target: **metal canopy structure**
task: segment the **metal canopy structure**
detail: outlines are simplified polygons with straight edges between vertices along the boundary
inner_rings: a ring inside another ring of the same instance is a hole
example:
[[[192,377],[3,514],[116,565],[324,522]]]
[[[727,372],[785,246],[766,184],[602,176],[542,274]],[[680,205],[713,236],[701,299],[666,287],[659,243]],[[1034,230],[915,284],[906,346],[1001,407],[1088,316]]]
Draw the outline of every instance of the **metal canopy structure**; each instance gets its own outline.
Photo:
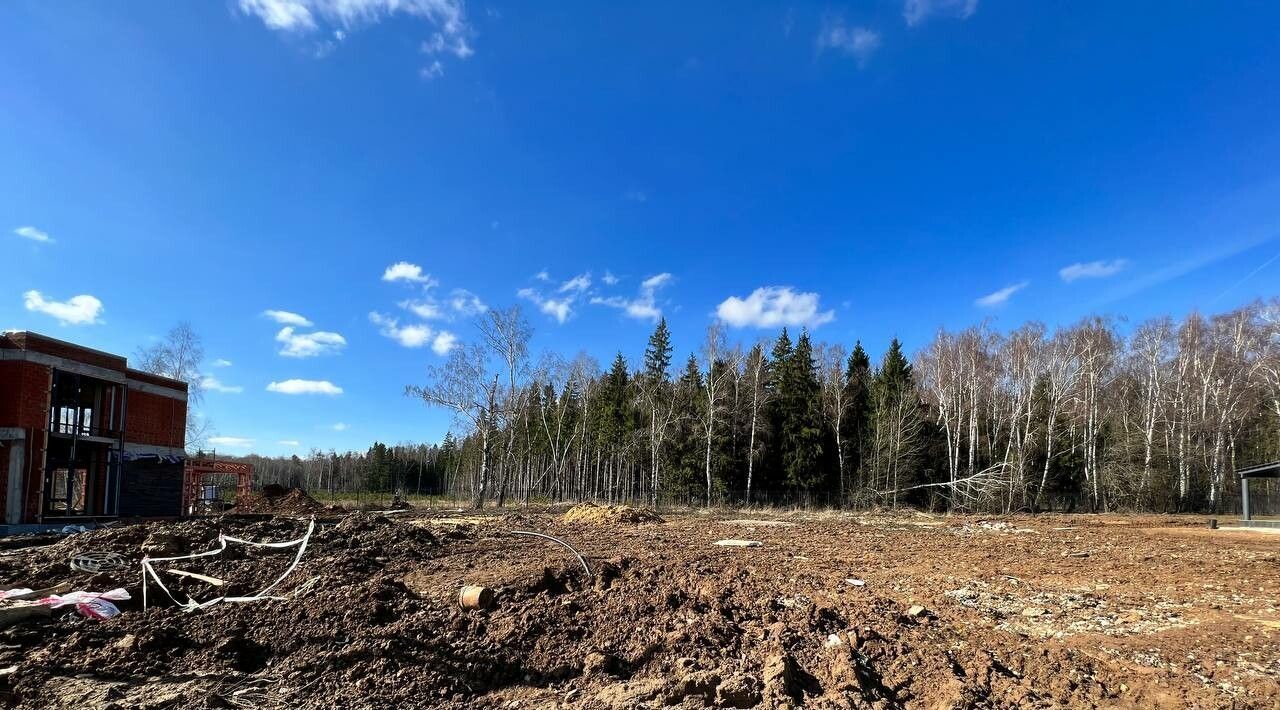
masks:
[[[1251,521],[1251,516],[1249,490],[1249,481],[1254,478],[1271,479],[1280,479],[1280,460],[1268,463],[1260,464],[1243,468],[1237,469],[1236,473],[1240,480],[1241,489],[1242,521]]]
[[[210,504],[220,497],[220,488],[233,479],[237,497],[247,494],[250,490],[253,468],[251,464],[204,458],[189,458],[184,461],[183,515],[195,515],[202,504]]]

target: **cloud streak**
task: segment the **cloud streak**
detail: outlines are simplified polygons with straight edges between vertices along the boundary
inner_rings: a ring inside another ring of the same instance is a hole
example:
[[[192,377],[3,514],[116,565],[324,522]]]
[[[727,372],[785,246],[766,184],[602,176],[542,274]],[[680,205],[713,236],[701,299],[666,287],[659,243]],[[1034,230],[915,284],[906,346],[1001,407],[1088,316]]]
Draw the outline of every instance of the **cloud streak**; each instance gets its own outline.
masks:
[[[273,320],[279,324],[300,327],[310,327],[314,324],[310,320],[299,314],[287,311],[270,309],[263,312],[262,315]]]
[[[1127,259],[1116,259],[1109,261],[1101,260],[1089,262],[1079,262],[1059,269],[1059,276],[1065,283],[1070,283],[1079,279],[1102,278],[1113,276],[1127,267],[1128,263]]]
[[[903,16],[908,26],[915,27],[931,17],[948,17],[963,20],[968,19],[976,12],[978,5],[978,0],[904,0]]]
[[[975,304],[982,307],[995,307],[1005,304],[1016,293],[1022,290],[1028,286],[1030,282],[1025,280],[1018,283],[1012,284],[975,300]]]
[[[250,449],[254,444],[256,440],[249,438],[226,436],[215,436],[209,438],[209,443],[215,446],[220,446],[228,448],[243,449]]]
[[[469,42],[474,32],[467,19],[463,0],[237,0],[240,14],[258,18],[268,29],[294,37],[317,34],[324,38],[316,43],[313,53],[316,57],[326,56],[346,40],[350,33],[398,15],[420,20],[432,26],[434,30],[420,46],[420,52],[431,60],[422,72],[431,72],[429,78],[443,74],[444,68],[438,57],[450,56],[463,61],[475,53]]]
[[[618,296],[608,297],[593,297],[589,303],[620,309],[626,317],[641,320],[657,321],[661,316],[663,311],[657,306],[657,292],[672,282],[673,278],[672,274],[664,272],[645,279],[640,285],[637,295],[630,299]],[[611,283],[616,283],[616,277]]]
[[[238,394],[243,392],[243,386],[234,386],[223,383],[217,378],[211,375],[206,375],[201,378],[199,385],[202,390],[228,394]]]
[[[280,382],[271,382],[266,386],[267,391],[281,394],[292,395],[317,394],[335,396],[343,393],[343,389],[327,380],[288,379]]]
[[[846,26],[842,20],[828,20],[824,21],[816,40],[816,45],[819,51],[834,50],[855,58],[859,66],[864,66],[870,58],[881,46],[882,41],[878,32],[866,27]]]
[[[14,229],[14,234],[20,237],[34,242],[50,244],[55,243],[49,234],[33,226],[22,226]]]

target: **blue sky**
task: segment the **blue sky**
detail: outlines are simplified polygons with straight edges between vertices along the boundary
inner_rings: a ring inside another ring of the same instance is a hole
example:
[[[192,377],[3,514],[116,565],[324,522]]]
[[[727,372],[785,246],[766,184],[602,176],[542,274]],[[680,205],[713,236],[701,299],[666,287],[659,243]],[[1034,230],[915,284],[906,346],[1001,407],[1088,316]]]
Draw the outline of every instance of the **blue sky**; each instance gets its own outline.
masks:
[[[468,315],[480,305],[522,304],[536,328],[534,349],[639,357],[657,312],[670,320],[681,359],[717,317],[744,341],[777,334],[777,323],[812,327],[819,340],[867,343],[875,358],[895,334],[913,351],[939,327],[962,327],[988,318],[1001,329],[1035,318],[1057,326],[1095,312],[1129,317],[1223,310],[1280,291],[1280,42],[1280,7],[1272,3],[998,3],[987,0],[888,0],[860,3],[484,3],[455,0],[235,0],[203,3],[17,0],[0,5],[0,328],[29,329],[127,355],[185,319],[205,338],[210,374],[228,391],[209,391],[203,408],[228,452],[283,453],[442,437],[450,420],[402,395],[449,346],[475,337]]]

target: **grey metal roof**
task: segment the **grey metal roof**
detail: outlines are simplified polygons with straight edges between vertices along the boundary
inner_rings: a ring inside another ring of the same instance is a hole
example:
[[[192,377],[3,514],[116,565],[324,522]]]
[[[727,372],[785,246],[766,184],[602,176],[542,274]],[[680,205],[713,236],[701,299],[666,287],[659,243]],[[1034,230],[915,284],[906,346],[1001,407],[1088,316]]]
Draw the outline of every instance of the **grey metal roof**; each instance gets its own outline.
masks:
[[[1268,463],[1259,464],[1242,468],[1236,470],[1237,475],[1241,478],[1280,478],[1280,461],[1276,461]]]

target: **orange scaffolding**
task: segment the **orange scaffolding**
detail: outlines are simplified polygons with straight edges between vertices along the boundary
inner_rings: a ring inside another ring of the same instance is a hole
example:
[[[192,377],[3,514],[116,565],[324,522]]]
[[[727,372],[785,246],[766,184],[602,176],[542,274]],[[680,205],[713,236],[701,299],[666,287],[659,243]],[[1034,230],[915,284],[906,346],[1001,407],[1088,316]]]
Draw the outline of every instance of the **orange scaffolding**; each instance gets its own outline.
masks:
[[[197,513],[197,508],[201,503],[217,499],[217,495],[206,495],[206,487],[212,486],[215,494],[222,484],[221,480],[231,476],[236,478],[236,498],[247,494],[250,490],[253,468],[251,464],[212,459],[187,458],[184,463],[183,497],[182,510],[184,515],[193,515]]]

